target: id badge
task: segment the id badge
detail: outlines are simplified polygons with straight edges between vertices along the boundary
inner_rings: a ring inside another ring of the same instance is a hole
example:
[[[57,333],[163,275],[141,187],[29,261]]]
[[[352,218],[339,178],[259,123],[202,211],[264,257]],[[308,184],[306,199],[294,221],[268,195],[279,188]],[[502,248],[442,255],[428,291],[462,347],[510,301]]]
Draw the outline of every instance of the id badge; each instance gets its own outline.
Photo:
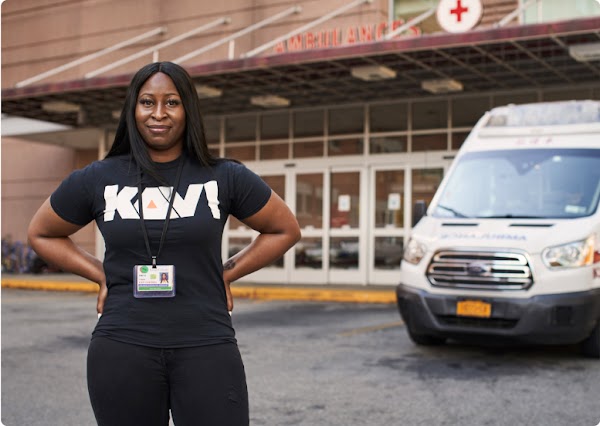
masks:
[[[174,265],[158,265],[154,267],[151,265],[135,265],[133,270],[134,286],[134,297],[139,298],[175,297],[175,269]]]

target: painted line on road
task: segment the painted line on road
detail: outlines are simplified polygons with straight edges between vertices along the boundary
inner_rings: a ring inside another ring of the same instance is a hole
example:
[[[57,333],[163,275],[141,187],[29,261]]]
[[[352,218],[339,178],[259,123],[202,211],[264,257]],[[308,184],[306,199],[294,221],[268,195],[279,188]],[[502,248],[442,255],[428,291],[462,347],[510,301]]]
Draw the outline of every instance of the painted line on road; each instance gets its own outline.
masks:
[[[376,331],[403,326],[404,322],[401,320],[394,322],[390,323],[364,327],[354,329],[344,332],[337,334],[340,336],[345,337],[357,335],[371,332]]]

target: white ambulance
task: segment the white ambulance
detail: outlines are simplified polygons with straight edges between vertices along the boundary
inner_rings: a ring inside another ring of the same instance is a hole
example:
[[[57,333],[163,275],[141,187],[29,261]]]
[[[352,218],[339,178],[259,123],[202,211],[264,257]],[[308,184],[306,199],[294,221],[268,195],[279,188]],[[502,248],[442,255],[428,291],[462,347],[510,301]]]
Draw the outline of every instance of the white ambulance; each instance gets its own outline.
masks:
[[[492,109],[481,118],[462,146],[427,210],[413,230],[405,250],[397,293],[398,307],[412,341],[421,345],[442,344],[449,338],[461,340],[553,344],[580,344],[584,355],[600,359],[600,101],[570,101],[505,106]]]

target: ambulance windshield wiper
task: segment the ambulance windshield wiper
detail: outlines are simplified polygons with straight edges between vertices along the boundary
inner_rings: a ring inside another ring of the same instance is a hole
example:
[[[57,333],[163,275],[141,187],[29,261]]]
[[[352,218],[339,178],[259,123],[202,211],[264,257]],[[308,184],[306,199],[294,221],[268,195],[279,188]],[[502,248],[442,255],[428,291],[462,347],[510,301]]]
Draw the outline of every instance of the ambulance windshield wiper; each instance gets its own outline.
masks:
[[[438,204],[437,207],[443,209],[452,213],[455,217],[464,218],[468,218],[470,217],[450,207],[444,205]]]
[[[520,219],[547,219],[547,217],[539,216],[528,215],[524,215],[512,214],[508,213],[506,214],[499,215],[481,216],[480,218],[488,219],[488,218],[492,219],[499,218]]]

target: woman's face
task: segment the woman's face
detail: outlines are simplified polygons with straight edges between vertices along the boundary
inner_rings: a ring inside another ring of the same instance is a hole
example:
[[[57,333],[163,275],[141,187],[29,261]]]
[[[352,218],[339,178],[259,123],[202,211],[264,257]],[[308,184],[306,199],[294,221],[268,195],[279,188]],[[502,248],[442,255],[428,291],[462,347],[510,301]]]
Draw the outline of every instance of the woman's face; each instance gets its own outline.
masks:
[[[181,154],[183,146],[183,137],[186,125],[186,114],[179,94],[171,78],[164,73],[158,72],[149,78],[140,89],[137,100],[135,111],[136,127],[147,145],[151,159],[156,162],[165,162],[175,160]]]

